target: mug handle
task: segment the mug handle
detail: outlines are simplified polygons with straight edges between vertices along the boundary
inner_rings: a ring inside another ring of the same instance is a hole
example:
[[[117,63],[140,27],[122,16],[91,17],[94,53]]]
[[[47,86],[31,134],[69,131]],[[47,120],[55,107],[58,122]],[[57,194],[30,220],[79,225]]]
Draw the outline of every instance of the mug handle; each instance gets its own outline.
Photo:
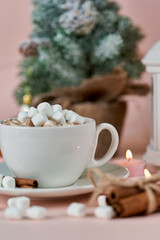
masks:
[[[97,126],[96,133],[96,138],[95,145],[93,153],[93,155],[92,159],[87,168],[98,167],[102,165],[103,165],[110,160],[116,151],[118,146],[119,141],[119,137],[117,131],[113,125],[106,123],[102,123]],[[96,160],[94,156],[95,156],[95,154],[97,146],[99,135],[102,130],[104,130],[104,129],[108,130],[111,134],[111,144],[107,152],[100,160]]]

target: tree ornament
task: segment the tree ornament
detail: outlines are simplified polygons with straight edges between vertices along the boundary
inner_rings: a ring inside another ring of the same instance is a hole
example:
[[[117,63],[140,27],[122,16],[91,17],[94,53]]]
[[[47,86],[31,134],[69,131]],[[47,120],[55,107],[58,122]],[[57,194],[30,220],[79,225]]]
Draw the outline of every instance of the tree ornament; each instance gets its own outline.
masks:
[[[23,104],[30,105],[32,100],[32,95],[29,93],[28,93],[24,95],[23,98]]]
[[[83,3],[82,4],[80,0],[76,1],[70,0],[66,2],[66,4],[61,5],[61,8],[68,11],[65,12],[65,13],[60,16],[59,21],[61,25],[66,31],[67,33],[71,33],[73,32],[77,34],[78,35],[86,35],[90,33],[94,28],[96,24],[98,21],[98,13],[95,7],[91,1],[87,1]]]
[[[38,46],[49,46],[49,42],[48,39],[44,38],[35,38],[28,40],[24,42],[20,45],[19,50],[22,55],[26,57],[33,56],[37,56],[38,52],[37,50]]]

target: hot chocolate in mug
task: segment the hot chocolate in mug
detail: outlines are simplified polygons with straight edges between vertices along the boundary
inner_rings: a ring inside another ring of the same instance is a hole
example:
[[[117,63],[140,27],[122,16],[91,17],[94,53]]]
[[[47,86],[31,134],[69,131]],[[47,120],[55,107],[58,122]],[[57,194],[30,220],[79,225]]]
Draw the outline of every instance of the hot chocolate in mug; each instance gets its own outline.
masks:
[[[36,179],[39,183],[39,187],[64,187],[73,184],[81,175],[86,168],[97,167],[103,165],[111,159],[117,149],[119,140],[117,131],[113,126],[107,123],[103,123],[97,126],[94,119],[87,118],[87,123],[81,125],[77,125],[56,127],[28,127],[4,125],[1,121],[0,126],[0,148],[5,161],[10,169],[16,177]],[[108,151],[98,162],[94,157],[100,132],[106,128],[111,134],[112,140]]]

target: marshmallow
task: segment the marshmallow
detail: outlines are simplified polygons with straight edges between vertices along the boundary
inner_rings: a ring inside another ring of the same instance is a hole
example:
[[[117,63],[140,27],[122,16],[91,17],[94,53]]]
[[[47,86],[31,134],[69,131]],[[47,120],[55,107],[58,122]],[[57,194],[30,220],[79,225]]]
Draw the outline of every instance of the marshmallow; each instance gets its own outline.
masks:
[[[74,123],[83,124],[85,121],[85,119],[76,113],[70,110],[66,112],[65,115],[65,119],[70,123]]]
[[[17,198],[9,198],[7,202],[9,208],[10,207],[16,207],[16,202]]]
[[[79,115],[75,113],[73,114],[69,117],[68,123],[69,122],[70,123],[74,123],[83,124],[85,120],[84,119],[84,118]]]
[[[94,213],[96,217],[106,219],[110,219],[114,217],[116,216],[114,215],[116,215],[114,210],[111,206],[108,206],[104,207],[99,207],[95,208],[95,209]]]
[[[72,116],[73,115],[76,113],[70,110],[68,110],[65,114],[65,118],[67,121],[70,120],[70,119]]]
[[[98,196],[97,200],[98,204],[100,207],[103,207],[107,206],[106,200],[106,196],[105,195],[102,195]]]
[[[67,213],[69,216],[84,217],[86,214],[86,208],[84,204],[78,203],[71,203],[67,209]]]
[[[47,117],[51,117],[53,114],[53,110],[52,106],[48,103],[47,102],[44,102],[40,103],[37,107],[38,111],[44,113]]]
[[[26,215],[28,218],[37,219],[42,219],[46,217],[46,208],[37,206],[33,206],[29,208],[26,210]]]
[[[57,126],[57,123],[55,121],[51,120],[47,120],[43,125],[43,127],[48,127]]]
[[[65,119],[62,112],[58,111],[56,112],[52,115],[52,119],[58,123],[63,124],[67,121]]]
[[[15,180],[14,178],[9,176],[5,176],[2,180],[2,186],[5,188],[15,188],[16,187]]]
[[[10,207],[6,209],[4,213],[5,217],[9,219],[18,219],[16,220],[22,219],[23,215],[23,210],[19,208],[15,207]]]
[[[66,114],[69,110],[65,109],[63,110],[62,111],[64,118]]]
[[[32,121],[35,127],[36,126],[42,126],[48,119],[46,115],[42,112],[39,113],[33,117],[32,116]]]
[[[23,196],[21,197],[17,197],[15,201],[16,207],[20,208],[25,210],[25,209],[29,208],[30,204],[30,199],[27,197]]]
[[[28,113],[29,112],[23,111],[19,113],[18,116],[18,120],[22,123],[29,118]]]
[[[58,104],[54,104],[56,105],[52,105],[53,112],[62,111],[62,106]]]
[[[2,182],[3,176],[4,175],[0,174],[0,187],[2,187]]]
[[[30,204],[30,199],[27,197],[21,196],[23,197],[10,198],[10,200],[9,198],[7,202],[9,207],[16,207],[24,210],[28,208],[29,208]]]
[[[28,116],[31,118],[40,112],[34,107],[30,107],[28,112]]]

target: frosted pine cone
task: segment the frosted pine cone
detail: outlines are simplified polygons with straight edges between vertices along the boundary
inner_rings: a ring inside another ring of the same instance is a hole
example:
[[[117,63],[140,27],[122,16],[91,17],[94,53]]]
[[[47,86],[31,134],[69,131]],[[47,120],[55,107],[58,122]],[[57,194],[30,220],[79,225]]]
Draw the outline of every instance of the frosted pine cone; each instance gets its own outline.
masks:
[[[44,39],[35,38],[33,39],[31,39],[24,42],[20,45],[19,50],[22,55],[26,57],[31,56],[36,56],[37,54],[37,47],[40,46],[49,46],[49,42],[48,40],[43,38]]]
[[[62,5],[61,8],[63,9],[67,9],[68,11],[61,15],[59,21],[61,25],[66,31],[68,33],[74,32],[75,33],[78,35],[86,35],[90,33],[94,28],[96,24],[98,21],[98,13],[96,9],[91,1],[87,1],[82,4],[81,5],[81,0],[77,1],[69,0],[71,1],[67,1],[67,3]]]

